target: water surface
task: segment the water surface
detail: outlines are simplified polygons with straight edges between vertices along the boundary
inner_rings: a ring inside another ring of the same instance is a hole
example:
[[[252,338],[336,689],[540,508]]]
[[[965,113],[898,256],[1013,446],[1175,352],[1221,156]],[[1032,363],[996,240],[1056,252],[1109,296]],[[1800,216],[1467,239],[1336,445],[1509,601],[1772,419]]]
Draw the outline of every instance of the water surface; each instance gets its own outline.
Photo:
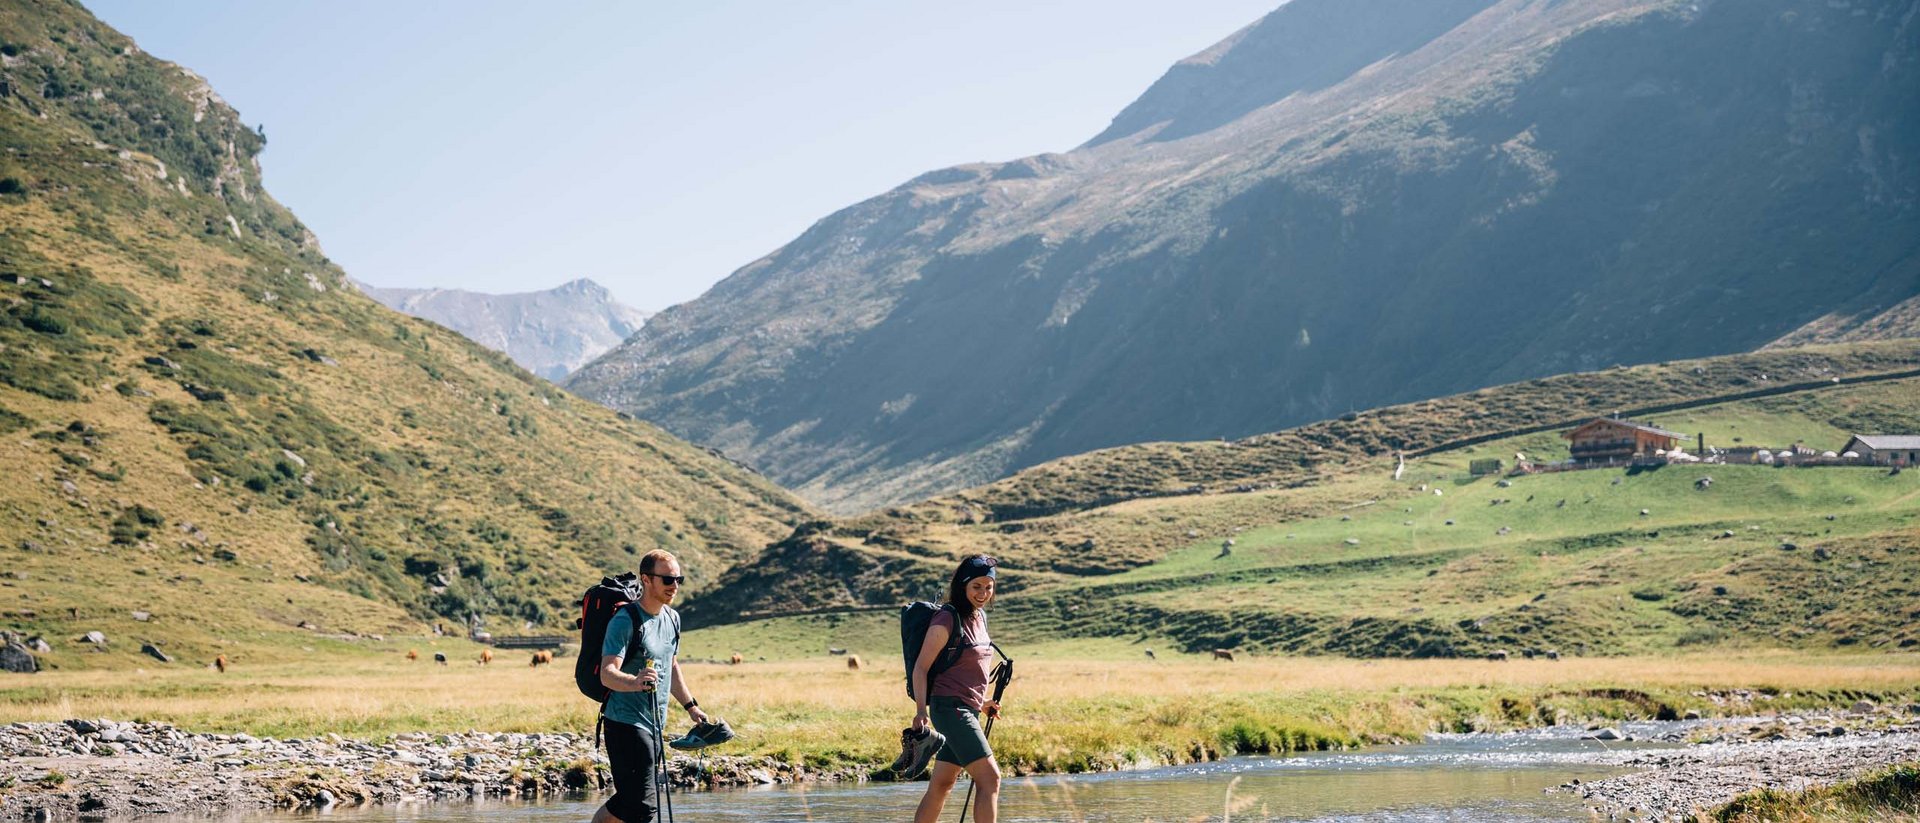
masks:
[[[1592,780],[1618,774],[1618,762],[1631,752],[1670,744],[1582,741],[1580,728],[1560,728],[1501,735],[1436,735],[1419,744],[1345,752],[1237,758],[1211,763],[1111,773],[1010,778],[1004,784],[1000,819],[1009,823],[1274,820],[1326,823],[1426,823],[1584,821],[1590,816],[1576,796],[1544,790],[1573,779]],[[925,785],[878,783],[771,786],[674,794],[675,821],[869,823],[909,821]],[[247,823],[272,823],[319,818],[342,823],[505,823],[509,821],[586,821],[600,801],[598,797],[535,803],[501,802],[417,804],[318,812],[265,814],[240,818]],[[1643,738],[1685,727],[1683,723],[1626,723],[1623,730]],[[942,820],[957,819],[964,779]]]

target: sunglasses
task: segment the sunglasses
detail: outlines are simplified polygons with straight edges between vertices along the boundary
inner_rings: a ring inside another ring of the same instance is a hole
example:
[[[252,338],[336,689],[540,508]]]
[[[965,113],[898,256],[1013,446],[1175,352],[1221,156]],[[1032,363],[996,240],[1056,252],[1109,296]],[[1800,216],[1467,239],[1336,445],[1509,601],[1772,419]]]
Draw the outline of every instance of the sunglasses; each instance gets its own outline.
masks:
[[[656,577],[663,585],[678,586],[685,582],[687,576],[683,575],[666,575],[647,573],[647,576]]]

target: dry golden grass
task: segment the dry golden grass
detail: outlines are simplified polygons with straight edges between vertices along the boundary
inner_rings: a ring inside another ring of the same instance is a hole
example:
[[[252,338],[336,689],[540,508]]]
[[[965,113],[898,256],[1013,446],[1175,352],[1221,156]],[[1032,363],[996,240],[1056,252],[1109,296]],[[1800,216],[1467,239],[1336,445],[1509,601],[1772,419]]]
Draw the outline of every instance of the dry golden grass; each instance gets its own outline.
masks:
[[[1628,658],[1500,663],[1452,660],[1263,659],[1218,663],[1189,659],[1149,662],[1023,660],[1006,698],[1006,716],[995,736],[1000,757],[1015,771],[1075,771],[1141,762],[1180,762],[1248,751],[1314,748],[1411,737],[1431,730],[1510,727],[1570,717],[1644,716],[1655,705],[1715,711],[1695,690],[1760,688],[1781,695],[1761,708],[1852,701],[1850,695],[1906,696],[1920,691],[1920,661],[1909,657],[1814,657],[1772,653],[1740,658]],[[383,657],[325,657],[305,665],[281,664],[222,675],[208,670],[148,670],[133,675],[54,671],[0,686],[0,706],[10,718],[31,721],[102,717],[161,720],[192,729],[296,737],[332,732],[374,738],[406,731],[591,731],[594,707],[572,687],[569,657],[551,667],[529,668],[524,655],[505,655],[483,668],[468,645],[448,642],[451,666],[403,660],[404,640]],[[851,672],[835,658],[792,662],[682,666],[689,684],[704,706],[729,720],[742,734],[729,753],[770,755],[822,764],[886,761],[897,731],[912,715],[896,667],[882,664]],[[1622,699],[1594,695],[1602,689],[1630,690],[1647,696]]]

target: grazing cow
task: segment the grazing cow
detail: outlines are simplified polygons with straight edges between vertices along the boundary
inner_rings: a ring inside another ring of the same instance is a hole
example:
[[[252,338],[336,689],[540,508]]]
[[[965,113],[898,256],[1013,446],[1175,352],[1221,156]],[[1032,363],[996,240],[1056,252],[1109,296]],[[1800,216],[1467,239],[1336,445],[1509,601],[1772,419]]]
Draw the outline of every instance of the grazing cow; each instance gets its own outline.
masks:
[[[1496,650],[1487,654],[1487,660],[1503,662],[1508,661],[1510,657],[1509,652],[1505,650]]]
[[[437,652],[433,655],[435,662],[443,666],[448,664],[448,660],[445,654]]]
[[[482,649],[478,663],[481,665],[486,665],[490,664],[494,657],[493,651],[490,649]]]
[[[417,661],[419,656],[417,650],[410,649],[405,653],[405,658],[410,662]]]
[[[1551,661],[1556,661],[1560,659],[1560,656],[1557,650],[1547,650],[1545,653],[1546,658]]]
[[[1144,650],[1144,652],[1146,657],[1151,660],[1157,660],[1157,659],[1152,649],[1148,648]]]
[[[859,655],[852,655],[847,658],[847,668],[851,671],[856,671],[860,670],[862,664]]]
[[[1233,652],[1227,649],[1214,649],[1212,652],[1212,659],[1217,660],[1224,660],[1228,662],[1233,662],[1235,658]]]
[[[742,655],[738,653],[731,654],[731,656],[729,661],[730,665],[738,665],[742,663],[744,659]]]
[[[535,667],[552,663],[554,653],[550,650],[540,650],[532,653],[530,667]]]
[[[218,655],[214,661],[214,665],[219,672],[224,673],[228,670],[228,659],[223,655]]]

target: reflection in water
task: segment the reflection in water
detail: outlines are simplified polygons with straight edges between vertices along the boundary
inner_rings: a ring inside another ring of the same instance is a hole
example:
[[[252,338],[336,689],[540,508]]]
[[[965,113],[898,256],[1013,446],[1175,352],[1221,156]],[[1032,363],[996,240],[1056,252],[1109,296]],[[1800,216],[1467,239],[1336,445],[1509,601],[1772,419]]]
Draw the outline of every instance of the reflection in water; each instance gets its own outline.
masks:
[[[1572,796],[1543,790],[1574,778],[1592,780],[1617,772],[1615,764],[1632,749],[1648,745],[1580,741],[1578,730],[1558,729],[1515,735],[1437,736],[1422,744],[1352,752],[1233,759],[1214,763],[1128,772],[1012,778],[1004,786],[1001,819],[1010,823],[1038,823],[1042,821],[1194,823],[1271,820],[1351,823],[1501,821],[1528,823],[1587,820],[1587,810]],[[910,820],[923,784],[822,784],[676,793],[673,804],[679,821],[874,823]],[[600,801],[596,798],[537,804],[506,803],[438,804],[340,810],[326,814],[276,814],[243,818],[249,823],[273,823],[317,817],[339,822],[414,821],[421,823],[505,823],[509,821],[586,821]],[[1627,730],[1641,736],[1681,728],[1686,724],[1631,724]],[[943,820],[957,817],[963,783]]]

